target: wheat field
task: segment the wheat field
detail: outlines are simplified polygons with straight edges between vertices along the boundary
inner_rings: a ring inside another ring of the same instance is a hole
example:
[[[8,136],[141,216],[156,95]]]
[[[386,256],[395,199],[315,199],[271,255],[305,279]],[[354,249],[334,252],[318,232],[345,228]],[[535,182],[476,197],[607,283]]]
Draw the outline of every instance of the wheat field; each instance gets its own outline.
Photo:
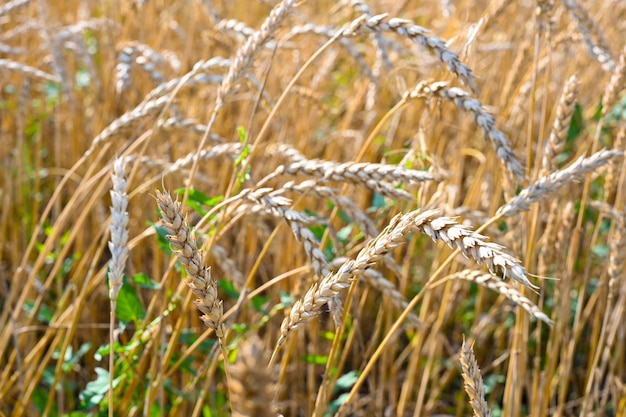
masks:
[[[0,416],[341,416],[626,417],[626,168],[626,2],[615,0],[336,1],[252,0],[6,0],[0,4],[0,127],[2,136],[0,182]]]

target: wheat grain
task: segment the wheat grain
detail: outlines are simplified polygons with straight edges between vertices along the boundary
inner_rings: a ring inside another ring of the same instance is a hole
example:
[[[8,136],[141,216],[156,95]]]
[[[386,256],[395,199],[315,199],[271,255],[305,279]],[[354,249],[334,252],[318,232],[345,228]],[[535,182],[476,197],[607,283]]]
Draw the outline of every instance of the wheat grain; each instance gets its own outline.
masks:
[[[27,5],[32,1],[30,0],[12,0],[8,2],[4,5],[5,6],[0,7],[0,16],[7,14],[16,9]]]
[[[587,10],[573,0],[564,0],[563,3],[574,18],[581,33],[588,51],[592,58],[599,62],[604,70],[608,72],[614,72],[616,65],[610,47],[598,24],[592,19]]]
[[[26,75],[31,77],[40,78],[44,80],[56,83],[61,83],[62,79],[57,75],[52,75],[33,67],[26,65],[22,64],[18,62],[6,59],[0,59],[0,69],[4,68],[8,70],[20,72]]]
[[[302,242],[305,251],[314,268],[315,273],[320,277],[324,277],[329,274],[328,263],[324,254],[319,248],[319,242],[313,233],[305,226],[309,223],[309,219],[301,213],[287,208],[292,202],[288,199],[281,196],[276,191],[269,188],[263,188],[255,190],[243,190],[240,194],[241,197],[247,199],[264,207],[269,212],[286,221],[290,227],[294,235],[298,241]]]
[[[216,105],[216,112],[220,109],[226,97],[232,90],[238,82],[245,70],[248,68],[254,57],[261,47],[267,43],[270,37],[278,28],[282,21],[295,5],[295,0],[283,0],[274,7],[261,26],[260,30],[251,35],[243,45],[238,49],[234,59],[218,91],[218,97]]]
[[[378,291],[390,300],[393,306],[400,312],[404,311],[408,305],[406,298],[397,288],[396,285],[384,277],[381,272],[373,269],[367,269],[360,276],[363,280],[367,284]],[[411,311],[407,317],[407,319],[410,323],[410,325],[417,329],[424,329],[424,325],[415,312]],[[349,261],[348,258],[342,257],[334,259],[330,264],[331,270],[336,271],[343,264]]]
[[[619,62],[612,73],[610,80],[606,87],[603,95],[602,112],[602,116],[605,117],[613,108],[616,103],[618,95],[624,86],[626,77],[626,46],[619,58]]]

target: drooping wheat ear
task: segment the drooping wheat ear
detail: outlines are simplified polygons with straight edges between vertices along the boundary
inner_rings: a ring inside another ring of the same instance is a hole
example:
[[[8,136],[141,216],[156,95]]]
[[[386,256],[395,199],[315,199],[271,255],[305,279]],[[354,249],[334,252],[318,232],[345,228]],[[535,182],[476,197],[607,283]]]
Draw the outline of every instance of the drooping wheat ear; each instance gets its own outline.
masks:
[[[605,117],[613,108],[617,99],[618,94],[624,86],[626,77],[626,46],[619,58],[619,62],[612,74],[609,82],[606,87],[603,95],[602,112],[602,116]]]
[[[228,382],[228,390],[231,397],[232,411],[232,416],[237,417],[275,417],[276,413],[272,408],[274,389],[274,382],[272,378],[271,371],[267,366],[268,360],[267,350],[263,348],[262,342],[255,334],[240,345],[237,355],[237,360],[230,368],[230,378]]]
[[[521,294],[519,290],[514,287],[490,274],[472,270],[464,270],[448,276],[447,278],[454,279],[460,279],[476,283],[492,290],[502,295],[524,309],[531,315],[537,319],[542,321],[549,325],[553,324],[552,320],[529,299]]]
[[[18,62],[6,59],[0,59],[0,70],[3,69],[20,72],[25,75],[32,77],[44,79],[44,80],[56,83],[60,83],[62,81],[60,77],[56,75],[49,74],[36,68],[26,65],[22,64]]]
[[[616,64],[609,45],[598,24],[592,19],[587,10],[573,0],[564,0],[563,3],[574,18],[581,33],[588,51],[592,58],[601,64],[603,69],[608,72],[614,71]]]
[[[157,68],[166,66],[168,64],[175,70],[180,69],[180,62],[174,54],[170,52],[161,53],[156,51],[147,45],[134,41],[130,41],[122,49],[118,57],[118,62],[115,69],[116,73],[116,91],[119,95],[130,86],[130,77],[133,64],[135,64],[145,72],[147,73],[157,86],[165,82],[165,78]]]
[[[452,102],[462,111],[471,113],[475,122],[482,130],[484,135],[492,144],[499,159],[500,158],[510,173],[519,180],[524,180],[524,168],[516,156],[511,146],[509,139],[501,131],[496,128],[496,123],[495,119],[477,99],[471,97],[469,92],[456,87],[448,87],[448,82],[437,82],[431,83],[425,82],[421,82],[412,90],[406,94],[411,98],[416,98],[433,96],[447,100]]]
[[[378,232],[371,218],[365,212],[361,210],[355,202],[348,198],[340,195],[337,189],[321,185],[316,180],[307,180],[300,183],[290,181],[284,184],[281,189],[290,192],[301,194],[310,194],[322,199],[328,199],[343,210],[348,217],[357,225],[366,236],[373,237],[377,236]]]
[[[474,417],[491,417],[491,412],[485,400],[485,389],[482,376],[474,354],[471,347],[464,340],[462,346],[460,360],[464,382],[464,386],[465,390],[468,395],[473,412]]]
[[[487,237],[472,231],[466,226],[458,224],[455,220],[447,217],[437,217],[438,210],[431,210],[429,216],[415,229],[437,241],[442,241],[453,249],[458,249],[467,258],[474,259],[477,263],[485,265],[493,275],[498,270],[505,276],[535,291],[539,288],[531,283],[527,277],[527,271],[521,264],[519,260],[503,251],[504,247],[498,244],[485,241]]]
[[[432,174],[427,172],[408,169],[400,166],[374,163],[357,163],[353,162],[339,163],[333,161],[319,160],[302,160],[278,167],[275,171],[276,175],[284,174],[291,175],[303,175],[316,178],[321,182],[336,181],[362,185],[385,196],[395,199],[411,200],[413,196],[405,191],[395,188],[391,182],[405,182],[412,184],[427,181],[436,181],[441,179],[440,175]]]
[[[32,1],[30,0],[14,0],[7,2],[5,5],[0,8],[0,16],[1,16],[10,12],[13,10],[26,5]]]
[[[305,251],[312,264],[317,276],[323,277],[329,274],[328,263],[324,254],[319,248],[319,242],[315,236],[306,226],[309,222],[309,219],[301,213],[288,208],[291,204],[291,200],[279,195],[280,191],[273,190],[269,188],[262,188],[255,190],[243,190],[240,194],[240,196],[264,207],[267,211],[280,218],[285,220],[290,227],[294,235],[298,241],[302,242]]]
[[[440,38],[428,34],[428,30],[415,24],[410,20],[395,18],[389,18],[387,14],[372,16],[365,14],[355,20],[347,26],[338,32],[337,36],[353,36],[360,33],[375,32],[392,32],[409,39],[433,53],[439,60],[447,65],[449,70],[459,78],[476,93],[478,90],[474,77],[470,68],[461,62],[458,55],[447,47],[446,42]]]
[[[493,273],[497,267],[507,276],[530,288],[535,288],[526,277],[527,272],[518,260],[502,251],[503,247],[497,244],[485,242],[486,237],[472,231],[449,218],[438,216],[438,210],[430,210],[422,212],[416,210],[403,215],[397,215],[383,231],[360,251],[355,260],[346,262],[334,273],[328,275],[310,288],[303,298],[294,304],[289,316],[281,324],[281,335],[277,346],[280,347],[291,330],[300,326],[319,315],[323,306],[336,298],[338,294],[377,262],[391,250],[405,242],[407,234],[418,231],[437,241],[442,241],[454,249],[458,249],[467,257],[487,266]]]
[[[204,265],[202,256],[197,249],[196,240],[190,230],[188,222],[182,211],[182,204],[177,201],[173,201],[169,193],[156,191],[157,202],[165,228],[169,234],[167,238],[174,252],[186,271],[188,276],[185,281],[193,293],[199,297],[193,302],[199,310],[204,314],[201,318],[207,327],[214,329],[219,338],[224,338],[224,326],[222,322],[223,310],[222,300],[218,298],[217,282],[212,278],[210,268]]]
[[[532,203],[544,200],[547,196],[556,193],[560,188],[569,183],[583,180],[586,174],[591,172],[605,165],[612,159],[624,156],[624,152],[616,150],[602,150],[586,158],[583,156],[566,168],[543,177],[528,187],[523,190],[516,196],[498,209],[497,214],[505,216],[513,216],[523,211],[527,211]]]
[[[578,94],[578,84],[576,76],[571,76],[566,83],[558,105],[552,130],[548,139],[545,144],[542,159],[542,166],[540,176],[548,175],[552,171],[555,164],[554,158],[561,152],[570,124],[571,117],[574,111],[576,99]]]
[[[322,36],[328,38],[333,38],[337,32],[336,28],[328,26],[321,26],[310,23],[304,25],[289,27],[290,31],[285,37],[285,41],[289,40],[299,35],[313,34],[318,36]],[[337,41],[348,53],[353,59],[363,74],[371,80],[374,80],[374,76],[368,64],[361,53],[353,42],[346,38],[340,38]]]
[[[128,196],[126,192],[127,182],[124,175],[125,165],[125,159],[121,157],[115,159],[111,176],[113,187],[110,193],[112,205],[111,206],[111,223],[110,228],[111,238],[109,242],[109,249],[111,253],[111,259],[109,263],[108,279],[110,288],[109,295],[112,305],[114,311],[118,294],[123,284],[123,276],[125,267],[129,252],[128,249],[128,224],[129,218],[127,210],[128,204]]]
[[[137,122],[148,117],[156,115],[161,112],[169,100],[170,96],[164,96],[157,99],[144,102],[133,109],[125,113],[110,124],[104,129],[94,138],[90,147],[85,153],[85,157],[92,155],[99,146],[107,141],[123,129],[128,127]]]

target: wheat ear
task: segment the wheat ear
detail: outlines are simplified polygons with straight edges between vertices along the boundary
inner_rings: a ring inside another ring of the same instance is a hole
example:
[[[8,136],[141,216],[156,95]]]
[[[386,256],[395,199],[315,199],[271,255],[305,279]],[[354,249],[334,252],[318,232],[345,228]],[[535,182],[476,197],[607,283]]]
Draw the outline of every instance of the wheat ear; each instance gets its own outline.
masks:
[[[394,32],[401,36],[409,39],[433,53],[441,62],[445,63],[450,71],[458,77],[476,93],[478,89],[473,75],[471,69],[460,61],[459,56],[448,48],[445,41],[433,35],[428,35],[428,30],[415,24],[410,20],[395,18],[389,18],[387,14],[372,16],[365,14],[355,20],[346,27],[338,32],[338,36],[352,36],[364,32]]]
[[[109,355],[109,416],[113,416],[114,398],[113,391],[114,369],[114,357],[113,348],[115,340],[114,333],[116,306],[118,295],[123,283],[123,279],[124,271],[129,252],[128,247],[128,226],[129,216],[127,210],[128,202],[127,187],[127,183],[124,172],[125,168],[125,158],[116,158],[113,164],[113,171],[111,176],[113,187],[110,193],[111,197],[111,216],[109,249],[111,253],[111,257],[108,274],[109,286],[110,310],[109,337],[109,344],[111,351]]]
[[[257,336],[251,336],[248,340],[244,341],[239,348],[235,364],[230,367],[231,377],[228,383],[228,390],[231,397],[231,403],[233,407],[232,417],[262,417],[276,416],[271,405],[273,401],[274,385],[270,369],[266,366],[269,359],[261,341]]]
[[[371,267],[391,250],[405,242],[407,234],[418,231],[437,241],[442,241],[454,249],[458,249],[467,257],[487,266],[492,273],[499,269],[507,276],[532,289],[537,288],[528,281],[526,270],[518,260],[502,251],[503,247],[494,243],[485,242],[486,237],[472,231],[465,226],[457,224],[453,219],[438,216],[438,210],[428,210],[423,212],[418,210],[402,215],[397,215],[379,236],[369,242],[359,253],[355,259],[344,263],[337,271],[326,276],[308,290],[303,299],[297,301],[293,306],[289,316],[281,324],[281,335],[277,344],[278,349],[284,342],[289,332],[318,316],[323,306],[336,299],[341,290],[348,288],[352,281],[362,275],[366,269]]]
[[[567,132],[570,126],[571,117],[574,111],[576,100],[578,93],[578,82],[576,76],[571,76],[566,83],[560,99],[552,129],[548,140],[545,144],[542,159],[542,166],[540,176],[548,175],[552,171],[552,167],[555,165],[554,158],[560,153],[566,138]]]
[[[433,96],[452,102],[456,105],[459,110],[471,113],[475,122],[483,131],[484,136],[491,142],[497,155],[502,161],[510,172],[519,180],[524,180],[524,168],[517,158],[509,140],[501,131],[496,128],[496,123],[495,119],[477,99],[471,97],[470,93],[462,89],[455,87],[448,87],[448,82],[420,82],[414,89],[407,93],[408,97],[413,98]]]
[[[582,157],[566,168],[543,177],[528,187],[523,190],[515,197],[498,209],[497,214],[504,216],[513,216],[523,211],[527,211],[532,203],[543,200],[549,195],[555,193],[566,184],[577,181],[582,181],[587,173],[589,173],[607,164],[611,159],[623,156],[625,152],[617,150],[602,150],[586,158]]]
[[[196,240],[190,230],[187,219],[182,212],[182,204],[177,201],[173,201],[169,193],[156,191],[157,202],[165,228],[169,234],[167,238],[177,257],[186,270],[188,276],[185,282],[198,298],[193,302],[203,314],[201,318],[207,327],[214,329],[221,340],[224,336],[224,326],[222,322],[223,310],[222,301],[218,297],[217,282],[212,278],[210,268],[204,265],[202,256],[197,248]]]
[[[492,275],[478,271],[470,270],[464,270],[448,276],[451,279],[460,279],[476,283],[492,290],[502,295],[524,309],[531,315],[537,319],[542,321],[549,325],[553,324],[552,320],[544,313],[529,299],[521,294],[521,292],[507,283],[498,279]]]
[[[473,410],[474,417],[491,417],[491,413],[485,400],[485,388],[477,361],[471,347],[464,340],[462,346],[460,360],[464,382],[464,388],[470,400],[470,404]]]

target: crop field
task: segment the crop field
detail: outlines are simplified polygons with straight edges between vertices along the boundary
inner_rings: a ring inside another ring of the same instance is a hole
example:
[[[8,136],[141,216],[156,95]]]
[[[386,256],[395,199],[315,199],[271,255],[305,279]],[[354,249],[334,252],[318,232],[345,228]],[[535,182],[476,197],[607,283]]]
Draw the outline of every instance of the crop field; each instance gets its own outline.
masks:
[[[0,0],[0,417],[11,416],[220,416],[625,417],[626,411],[626,2],[619,0],[466,0],[462,1],[328,0]]]

